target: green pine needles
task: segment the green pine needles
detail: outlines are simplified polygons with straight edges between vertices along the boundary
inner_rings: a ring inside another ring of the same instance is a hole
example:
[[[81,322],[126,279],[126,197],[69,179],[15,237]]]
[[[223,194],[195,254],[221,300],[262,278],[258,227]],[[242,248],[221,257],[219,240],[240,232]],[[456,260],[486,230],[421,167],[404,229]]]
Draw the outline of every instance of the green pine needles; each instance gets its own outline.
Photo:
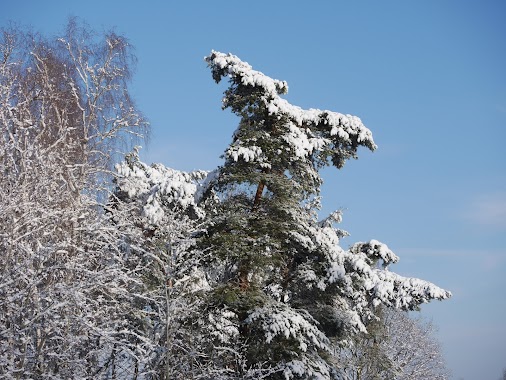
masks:
[[[156,353],[157,363],[164,366],[164,378],[223,379],[343,379],[349,371],[348,353],[354,353],[350,346],[366,333],[371,322],[382,318],[378,311],[386,308],[412,310],[429,300],[450,298],[451,293],[423,280],[403,277],[386,269],[399,259],[386,245],[374,240],[356,243],[346,250],[339,246],[339,239],[348,233],[334,226],[342,219],[339,210],[318,221],[321,179],[319,171],[326,166],[342,167],[348,159],[357,157],[358,147],[377,149],[370,132],[356,116],[314,109],[304,110],[290,104],[280,96],[287,92],[287,82],[275,80],[255,70],[235,56],[214,51],[205,59],[217,83],[226,77],[230,81],[222,104],[240,117],[231,145],[225,150],[223,166],[210,173],[200,172],[184,173],[158,165],[148,166],[136,160],[119,166],[118,190],[129,204],[135,204],[143,234],[170,243],[171,253],[153,252],[146,244],[147,260],[165,268],[160,274],[160,284],[167,284],[164,295],[165,305],[156,305],[167,316],[165,321],[151,320],[151,325],[164,326],[167,338],[155,342],[153,347],[162,346]]]
[[[304,110],[290,104],[280,96],[288,91],[287,83],[272,79],[255,70],[235,56],[213,51],[206,59],[216,83],[226,76],[230,83],[222,104],[241,118],[231,144],[224,154],[225,161],[210,186],[219,201],[208,214],[205,232],[196,242],[200,250],[210,252],[206,265],[216,269],[208,294],[207,313],[224,316],[226,323],[214,327],[230,332],[226,337],[216,331],[213,346],[232,345],[227,365],[240,378],[264,376],[270,379],[339,379],[339,365],[334,354],[350,335],[365,330],[366,322],[375,317],[375,307],[381,304],[406,309],[416,308],[420,303],[449,297],[450,293],[422,280],[404,278],[376,266],[381,261],[385,266],[399,259],[385,245],[376,241],[359,243],[346,252],[338,244],[343,232],[332,226],[332,218],[319,222],[316,218],[321,183],[320,168],[330,165],[341,168],[349,158],[357,158],[357,148],[362,146],[372,150],[377,149],[370,132],[356,116],[314,109]]]

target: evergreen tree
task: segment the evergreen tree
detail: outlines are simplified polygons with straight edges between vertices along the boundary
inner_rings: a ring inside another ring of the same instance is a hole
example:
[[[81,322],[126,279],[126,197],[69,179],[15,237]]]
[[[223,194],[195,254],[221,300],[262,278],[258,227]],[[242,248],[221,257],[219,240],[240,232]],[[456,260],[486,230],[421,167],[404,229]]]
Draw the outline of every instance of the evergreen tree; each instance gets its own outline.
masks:
[[[216,83],[226,76],[230,82],[222,106],[229,109],[241,118],[231,144],[224,154],[225,162],[209,187],[219,202],[208,212],[205,232],[197,240],[198,252],[203,255],[201,263],[206,272],[210,290],[205,292],[205,312],[201,320],[202,331],[207,331],[210,361],[228,371],[230,378],[309,379],[334,379],[340,376],[332,345],[343,343],[350,334],[366,330],[365,323],[374,317],[375,307],[381,304],[402,309],[415,309],[421,303],[450,297],[451,293],[422,280],[402,277],[385,269],[389,264],[397,261],[398,257],[380,242],[357,243],[346,251],[337,244],[345,232],[332,226],[340,220],[340,212],[334,213],[322,221],[317,220],[321,179],[319,169],[330,165],[341,168],[348,159],[357,157],[358,147],[377,149],[371,134],[358,117],[314,109],[304,110],[290,104],[280,96],[288,91],[287,83],[269,78],[235,56],[213,51],[206,59]]]

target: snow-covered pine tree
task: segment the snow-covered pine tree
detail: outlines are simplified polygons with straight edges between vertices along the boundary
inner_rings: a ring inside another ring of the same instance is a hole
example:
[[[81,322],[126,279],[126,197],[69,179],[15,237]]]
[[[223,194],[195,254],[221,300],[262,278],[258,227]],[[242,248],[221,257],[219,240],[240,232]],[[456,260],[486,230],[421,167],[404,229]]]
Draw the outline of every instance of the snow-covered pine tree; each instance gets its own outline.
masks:
[[[340,377],[338,359],[332,347],[345,341],[350,334],[365,330],[365,322],[374,317],[375,307],[382,305],[404,309],[416,309],[421,303],[450,297],[451,293],[423,280],[402,277],[385,269],[399,258],[383,244],[374,240],[353,245],[348,251],[339,247],[339,240],[345,232],[333,227],[333,222],[340,222],[340,213],[335,213],[322,221],[317,220],[321,179],[319,169],[330,164],[340,169],[348,159],[357,157],[358,147],[377,149],[371,134],[358,117],[314,109],[305,110],[290,104],[280,96],[289,90],[286,82],[273,79],[255,70],[236,56],[213,51],[206,59],[216,83],[228,76],[231,85],[225,92],[223,105],[241,118],[233,140],[224,155],[225,162],[211,186],[220,203],[213,210],[209,210],[205,233],[197,241],[198,251],[207,253],[203,258],[210,288],[206,294],[205,311],[201,320],[202,329],[208,331],[209,347],[208,359],[229,372],[229,378],[306,379],[336,379]]]

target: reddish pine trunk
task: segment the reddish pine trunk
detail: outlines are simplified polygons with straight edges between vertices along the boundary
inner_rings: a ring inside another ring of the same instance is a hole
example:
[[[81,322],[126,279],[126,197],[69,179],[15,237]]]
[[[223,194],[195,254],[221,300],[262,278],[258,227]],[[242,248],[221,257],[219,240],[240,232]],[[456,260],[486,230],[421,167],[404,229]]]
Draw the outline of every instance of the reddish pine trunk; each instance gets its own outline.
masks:
[[[257,188],[252,209],[252,211],[255,211],[259,207],[261,200],[263,192],[265,186],[265,182],[263,181],[262,181],[258,184]]]

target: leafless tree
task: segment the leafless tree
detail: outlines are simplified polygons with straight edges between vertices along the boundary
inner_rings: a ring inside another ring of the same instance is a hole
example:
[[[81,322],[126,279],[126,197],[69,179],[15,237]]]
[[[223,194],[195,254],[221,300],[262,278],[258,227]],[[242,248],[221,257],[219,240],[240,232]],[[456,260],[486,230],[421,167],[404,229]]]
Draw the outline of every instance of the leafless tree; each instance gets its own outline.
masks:
[[[341,349],[340,361],[337,365],[343,368],[348,380],[371,380],[382,379],[411,380],[433,379],[444,380],[450,378],[448,369],[446,367],[442,351],[435,335],[437,330],[433,323],[425,320],[420,317],[412,317],[406,312],[394,309],[383,308],[378,312],[379,320],[371,321],[368,326],[368,333],[358,336],[350,346]]]
[[[50,39],[14,27],[1,31],[0,42],[0,344],[0,377],[8,379],[33,378],[62,378],[89,377],[106,366],[117,345],[126,345],[132,341],[122,329],[130,296],[128,289],[132,280],[122,268],[122,251],[117,247],[121,237],[117,230],[108,225],[101,211],[100,203],[110,177],[110,165],[118,148],[132,144],[131,136],[140,137],[147,131],[147,123],[136,109],[128,91],[128,85],[134,60],[127,39],[112,32],[99,36],[74,19],[70,21],[62,37]]]

